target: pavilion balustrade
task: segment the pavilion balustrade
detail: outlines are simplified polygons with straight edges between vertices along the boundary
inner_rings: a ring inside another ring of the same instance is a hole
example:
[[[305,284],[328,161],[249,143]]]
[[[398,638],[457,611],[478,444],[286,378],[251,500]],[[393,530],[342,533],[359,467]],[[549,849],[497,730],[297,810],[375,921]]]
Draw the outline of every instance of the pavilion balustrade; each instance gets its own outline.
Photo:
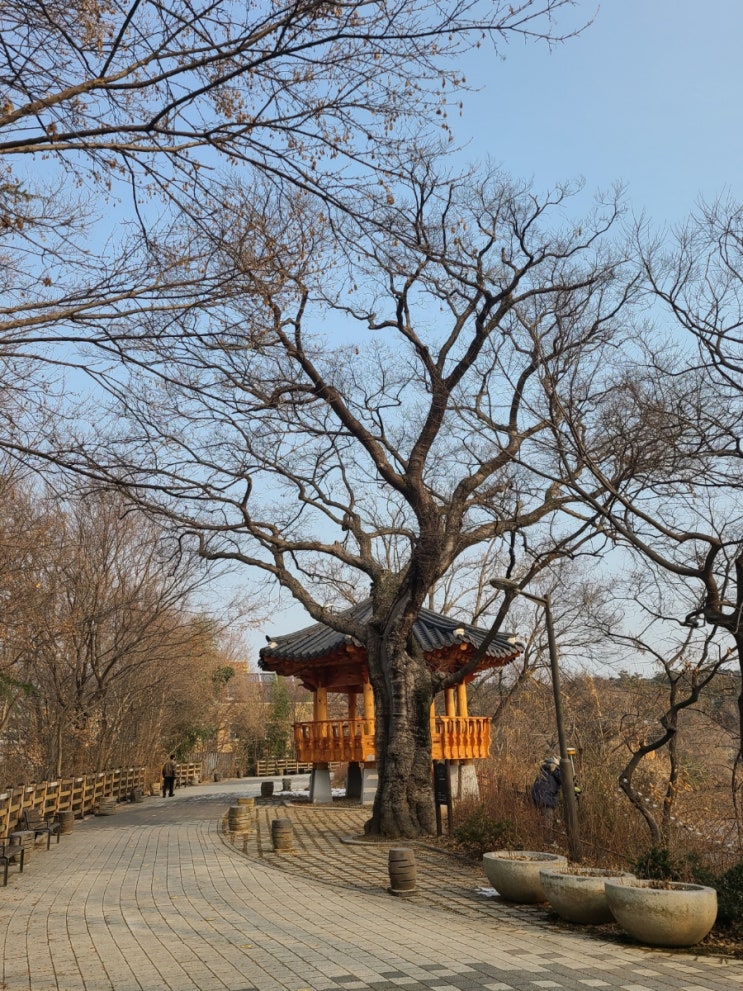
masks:
[[[374,760],[375,749],[374,720],[362,718],[358,719],[336,719],[297,723],[293,726],[297,760],[316,763],[356,762],[367,763]],[[431,721],[432,749],[432,760],[469,760],[487,757],[490,749],[490,717],[434,716]]]
[[[374,720],[362,718],[314,721],[294,724],[295,747],[298,760],[316,763],[345,762],[363,762],[374,759],[375,746],[374,739]]]
[[[490,717],[452,716],[435,716],[432,720],[431,732],[432,738],[432,759],[437,760],[466,760],[486,758],[489,754],[490,748]]]

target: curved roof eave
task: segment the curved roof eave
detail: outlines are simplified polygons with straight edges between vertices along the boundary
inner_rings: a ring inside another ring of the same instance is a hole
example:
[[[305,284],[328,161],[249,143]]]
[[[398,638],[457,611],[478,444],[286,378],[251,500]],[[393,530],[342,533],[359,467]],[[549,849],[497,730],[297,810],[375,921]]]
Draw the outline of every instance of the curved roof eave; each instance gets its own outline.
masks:
[[[363,645],[353,638],[322,623],[316,623],[295,632],[273,638],[259,651],[259,664],[261,668],[270,670],[272,661],[317,662],[325,657],[335,653],[347,643],[363,649]],[[423,607],[414,625],[413,634],[424,655],[429,655],[465,644],[478,649],[490,631],[441,615]],[[507,634],[496,634],[486,651],[482,666],[499,666],[509,662],[522,652],[523,646],[516,638]],[[367,599],[341,614],[357,623],[366,623],[371,616],[371,601]],[[484,659],[490,660],[490,665]]]

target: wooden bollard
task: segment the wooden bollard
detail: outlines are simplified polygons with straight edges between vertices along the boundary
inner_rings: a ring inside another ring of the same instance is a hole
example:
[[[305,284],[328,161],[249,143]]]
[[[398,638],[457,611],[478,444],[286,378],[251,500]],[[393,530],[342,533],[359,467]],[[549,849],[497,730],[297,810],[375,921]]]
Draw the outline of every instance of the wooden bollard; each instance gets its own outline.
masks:
[[[228,828],[230,832],[245,832],[249,830],[253,815],[251,810],[245,806],[239,805],[230,807],[228,813]]]
[[[74,815],[72,810],[65,810],[57,813],[57,817],[60,824],[60,834],[65,835],[73,832]]]
[[[417,876],[415,858],[413,850],[408,848],[393,848],[389,850],[388,862],[390,882],[389,893],[400,896],[408,896],[416,893],[416,884]]]
[[[287,852],[293,850],[293,827],[291,819],[273,819],[271,825],[271,831],[273,847],[275,852]]]
[[[24,859],[26,864],[30,860],[34,850],[35,844],[35,837],[33,831],[17,830],[11,834],[13,845],[24,848]]]
[[[98,805],[98,815],[104,816],[105,815],[114,815],[117,811],[117,800],[112,796],[107,796],[100,799]]]

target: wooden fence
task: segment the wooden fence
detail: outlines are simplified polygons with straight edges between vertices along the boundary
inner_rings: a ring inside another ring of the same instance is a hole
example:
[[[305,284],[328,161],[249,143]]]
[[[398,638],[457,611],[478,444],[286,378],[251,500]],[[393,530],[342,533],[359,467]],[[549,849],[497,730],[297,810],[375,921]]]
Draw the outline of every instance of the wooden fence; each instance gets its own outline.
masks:
[[[255,775],[260,777],[311,772],[313,764],[288,760],[272,759],[256,760],[255,771]]]
[[[189,785],[199,784],[203,777],[202,763],[177,763],[176,778],[175,784],[179,787]]]
[[[93,812],[102,798],[113,798],[119,801],[131,800],[136,789],[146,793],[150,787],[158,788],[151,771],[144,767],[119,769],[40,783],[24,784],[6,788],[0,795],[0,836],[7,836],[18,824],[25,810],[37,811],[43,817],[71,809],[75,818],[81,818]],[[182,785],[199,783],[201,764],[179,764],[177,782]]]

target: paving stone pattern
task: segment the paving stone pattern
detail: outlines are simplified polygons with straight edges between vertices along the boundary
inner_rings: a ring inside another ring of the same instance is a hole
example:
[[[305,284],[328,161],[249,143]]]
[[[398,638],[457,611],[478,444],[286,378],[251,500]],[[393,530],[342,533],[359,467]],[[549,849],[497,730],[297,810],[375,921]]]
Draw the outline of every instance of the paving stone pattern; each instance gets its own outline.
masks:
[[[284,796],[271,800],[257,799],[255,825],[246,836],[225,831],[225,839],[251,859],[302,877],[375,895],[386,894],[389,883],[388,858],[390,846],[410,846],[414,850],[417,873],[417,888],[414,903],[439,907],[464,915],[493,917],[494,900],[486,895],[488,882],[480,866],[424,843],[388,842],[370,842],[362,840],[364,823],[370,810],[338,804],[331,808],[292,803],[292,798]],[[526,921],[538,925],[547,921],[544,909],[504,902],[497,899],[498,917]],[[288,818],[293,822],[294,851],[290,854],[274,852],[271,840],[271,821],[275,818]]]
[[[9,887],[0,889],[3,957],[0,988],[9,991],[323,991],[334,989],[433,991],[525,991],[604,988],[626,991],[743,991],[743,962],[698,956],[691,952],[659,951],[592,936],[581,929],[555,925],[544,910],[513,906],[482,893],[486,882],[476,868],[437,850],[415,846],[419,891],[409,899],[387,894],[387,846],[346,842],[358,836],[365,810],[325,809],[257,800],[256,824],[246,837],[230,835],[223,827],[225,813],[239,796],[259,794],[258,781],[245,779],[180,789],[173,799],[152,798],[120,809],[115,815],[86,819],[49,851],[36,850],[23,876],[12,867]],[[295,851],[276,855],[270,845],[270,821],[277,816],[292,819]]]

